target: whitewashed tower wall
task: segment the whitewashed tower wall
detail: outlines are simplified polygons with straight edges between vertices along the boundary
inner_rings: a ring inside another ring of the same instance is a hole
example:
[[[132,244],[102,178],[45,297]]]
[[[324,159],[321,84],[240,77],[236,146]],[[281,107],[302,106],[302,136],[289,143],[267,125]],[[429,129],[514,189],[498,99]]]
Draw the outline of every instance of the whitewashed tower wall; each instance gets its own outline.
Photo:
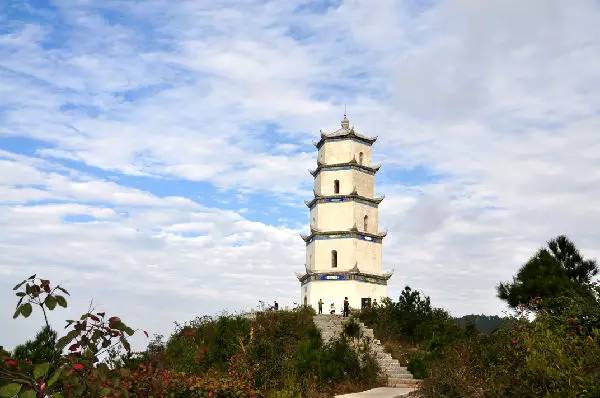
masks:
[[[305,273],[297,274],[301,284],[301,302],[316,308],[320,298],[324,303],[324,312],[329,312],[330,303],[334,303],[337,313],[339,313],[344,297],[348,297],[351,307],[356,308],[373,299],[379,300],[387,295],[386,289],[387,281],[391,275],[382,271],[382,244],[385,233],[379,232],[379,221],[378,206],[383,198],[375,197],[375,175],[380,167],[372,164],[372,145],[376,139],[363,136],[355,132],[345,115],[340,129],[330,134],[321,132],[321,139],[315,144],[318,149],[317,168],[311,172],[314,178],[314,198],[306,203],[310,210],[310,234],[302,236],[306,243],[306,256]]]

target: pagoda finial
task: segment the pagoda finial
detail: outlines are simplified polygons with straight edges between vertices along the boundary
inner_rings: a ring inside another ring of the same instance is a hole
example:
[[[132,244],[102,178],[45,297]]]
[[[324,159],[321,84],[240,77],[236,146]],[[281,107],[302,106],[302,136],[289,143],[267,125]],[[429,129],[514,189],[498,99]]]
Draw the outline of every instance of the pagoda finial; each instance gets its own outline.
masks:
[[[347,117],[346,106],[345,104],[344,107],[344,116],[341,122],[341,124],[342,128],[347,129],[349,128],[349,121]]]

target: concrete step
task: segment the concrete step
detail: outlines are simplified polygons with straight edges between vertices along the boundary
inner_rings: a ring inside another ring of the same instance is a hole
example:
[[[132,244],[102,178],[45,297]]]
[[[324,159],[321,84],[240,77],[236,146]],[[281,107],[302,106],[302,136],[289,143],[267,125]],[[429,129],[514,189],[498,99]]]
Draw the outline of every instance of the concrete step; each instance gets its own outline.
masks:
[[[388,377],[388,386],[389,384],[408,383],[412,383],[412,384],[420,382],[420,380],[412,378],[411,376],[410,378],[404,377]]]
[[[389,378],[405,378],[412,379],[414,378],[412,374],[408,372],[397,371],[393,370],[389,370],[385,372]]]
[[[409,379],[401,381],[393,382],[389,382],[388,380],[388,386],[390,387],[403,388],[418,388],[421,386],[422,380],[416,379],[412,379],[408,380]]]

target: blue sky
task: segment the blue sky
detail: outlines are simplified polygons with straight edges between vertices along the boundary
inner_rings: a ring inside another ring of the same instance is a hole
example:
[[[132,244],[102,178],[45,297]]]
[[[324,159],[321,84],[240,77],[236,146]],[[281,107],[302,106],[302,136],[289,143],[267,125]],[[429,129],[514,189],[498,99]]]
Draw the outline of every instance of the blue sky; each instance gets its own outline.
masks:
[[[377,177],[377,192],[387,196],[381,206],[381,228],[389,231],[384,246],[384,268],[396,270],[389,291],[393,297],[407,284],[432,296],[433,302],[455,313],[500,313],[506,309],[495,297],[494,285],[508,278],[545,241],[564,232],[573,238],[586,256],[598,256],[600,209],[600,115],[600,8],[597,2],[497,1],[482,2],[386,1],[210,1],[10,1],[0,4],[0,228],[0,293],[3,303],[10,303],[12,283],[34,272],[72,287],[72,313],[84,311],[93,297],[95,305],[154,333],[169,333],[173,321],[184,321],[197,315],[249,309],[262,300],[293,304],[299,292],[293,272],[303,270],[305,248],[298,234],[306,230],[307,210],[303,201],[313,194],[309,169],[314,168],[319,130],[337,130],[345,104],[352,124],[363,134],[378,136],[373,158],[383,166]],[[0,308],[0,316],[11,324],[0,332],[0,341],[11,347],[35,321],[12,322],[12,308]],[[151,317],[143,315],[149,306],[156,309]],[[56,325],[68,315],[55,315]]]

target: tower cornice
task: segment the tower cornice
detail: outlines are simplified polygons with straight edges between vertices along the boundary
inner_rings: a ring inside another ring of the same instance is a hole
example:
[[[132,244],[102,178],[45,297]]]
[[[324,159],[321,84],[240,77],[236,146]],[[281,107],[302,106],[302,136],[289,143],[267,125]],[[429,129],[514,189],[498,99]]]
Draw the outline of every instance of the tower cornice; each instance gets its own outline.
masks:
[[[320,203],[336,203],[350,201],[355,201],[360,203],[364,203],[376,207],[383,201],[384,197],[369,198],[364,196],[358,195],[355,191],[348,195],[319,195],[315,192],[315,197],[309,201],[305,201],[306,206],[311,209],[315,204]]]
[[[314,170],[309,170],[310,174],[315,177],[323,170],[328,170],[353,169],[361,171],[373,175],[380,169],[381,165],[369,166],[358,163],[355,158],[350,161],[343,163],[329,164],[317,163],[317,168]]]
[[[300,235],[307,245],[315,240],[322,239],[353,238],[377,243],[381,243],[383,239],[388,233],[385,231],[374,233],[360,231],[355,227],[349,230],[339,231],[323,231],[317,230],[311,227],[311,232],[309,235],[301,234]]]
[[[348,271],[308,271],[304,274],[296,273],[296,276],[302,285],[310,281],[355,280],[365,282],[385,285],[392,275],[391,273],[377,274],[362,272],[353,269]]]

